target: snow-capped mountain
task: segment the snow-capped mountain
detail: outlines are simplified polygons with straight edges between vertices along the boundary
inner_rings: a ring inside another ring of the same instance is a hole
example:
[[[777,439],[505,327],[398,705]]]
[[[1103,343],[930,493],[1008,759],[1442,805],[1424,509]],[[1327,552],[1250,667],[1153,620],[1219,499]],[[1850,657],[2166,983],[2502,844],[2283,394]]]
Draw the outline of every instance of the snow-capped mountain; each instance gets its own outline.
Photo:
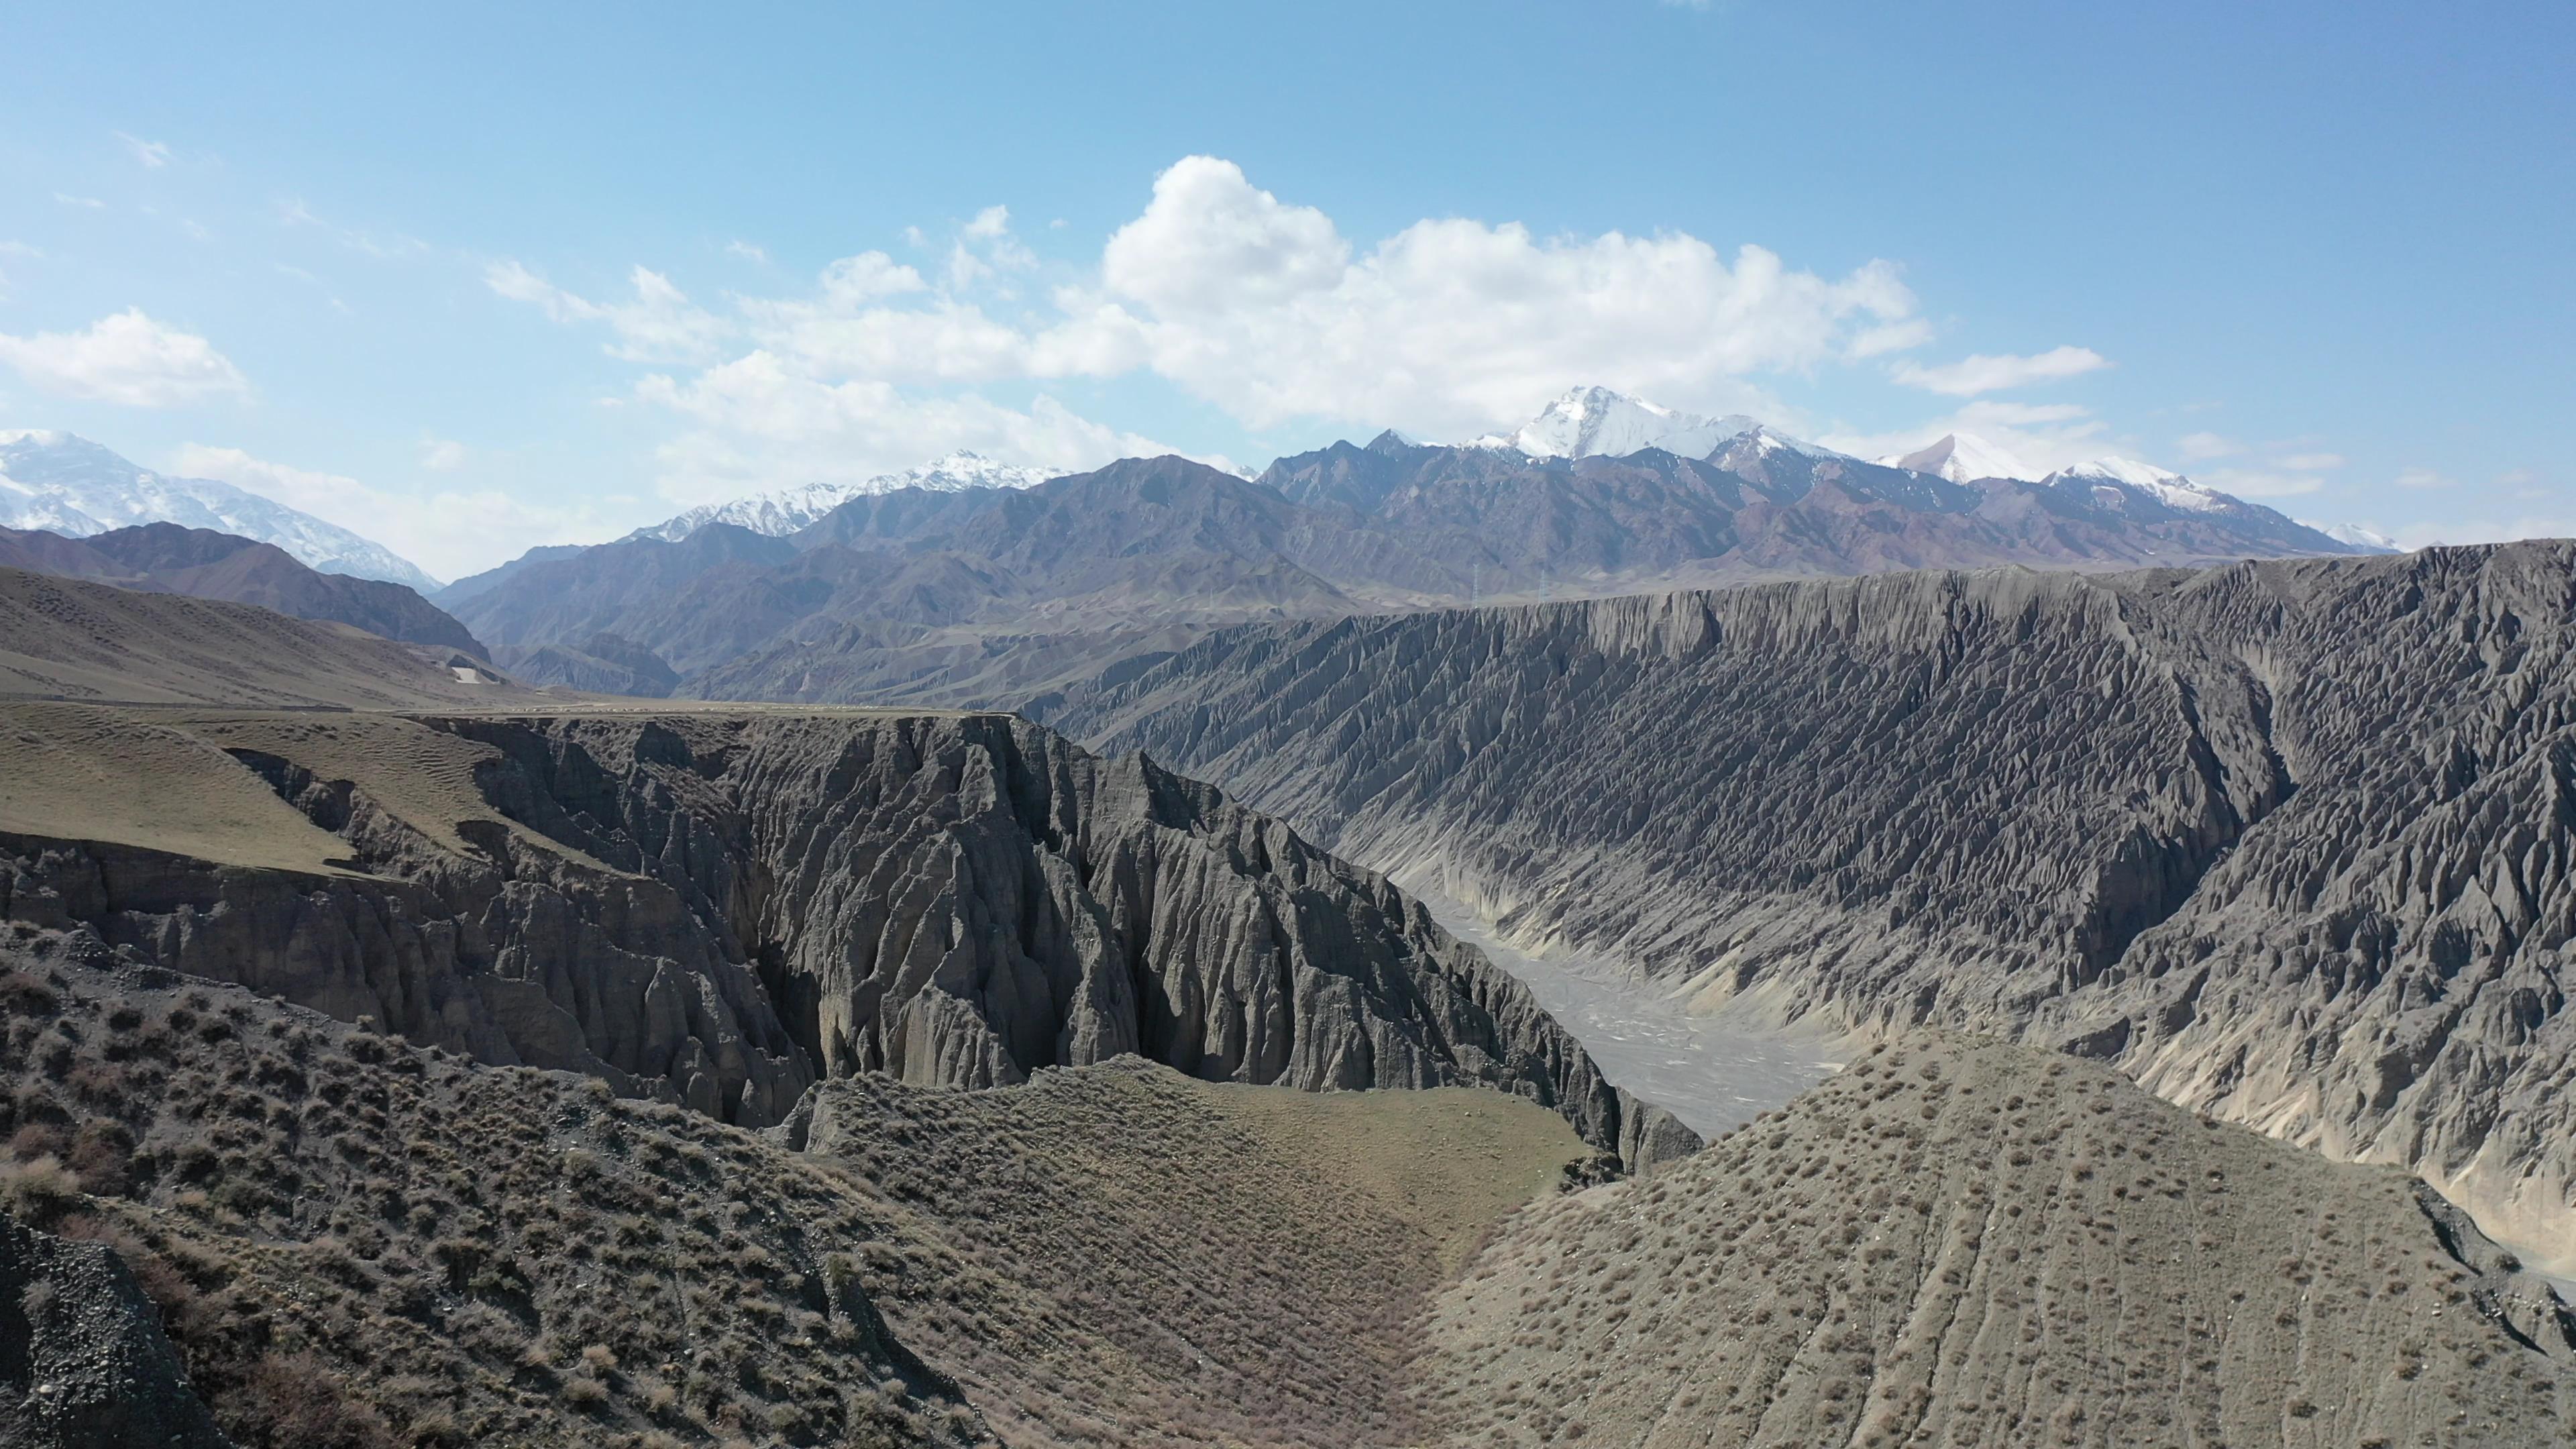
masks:
[[[1060,475],[1058,471],[1005,464],[971,451],[958,450],[911,469],[858,481],[819,482],[691,509],[660,524],[637,530],[631,537],[678,541],[710,523],[728,523],[774,537],[796,533],[851,498],[891,493],[908,487],[949,493],[974,488],[1029,488]]]
[[[1761,427],[1757,420],[1740,415],[1712,418],[1670,409],[1601,386],[1571,388],[1515,431],[1476,438],[1464,446],[1515,450],[1532,457],[1626,456],[1650,447],[1692,458],[1705,457],[1725,441]]]
[[[436,579],[387,548],[346,529],[231,484],[211,479],[169,477],[140,467],[100,445],[70,433],[49,430],[0,430],[0,526],[84,537],[138,524],[165,522],[222,532],[274,545],[317,571],[401,583],[425,594],[441,587]]]
[[[2332,525],[2299,519],[2303,526],[2310,527],[2348,546],[2372,552],[2398,553],[2407,551],[2396,539],[2373,529],[2350,523]]]
[[[2033,482],[2044,476],[2004,448],[1973,434],[1953,433],[1913,452],[1879,458],[1879,464],[1935,475],[1956,483],[1967,483],[1990,477]]]
[[[2112,488],[2151,498],[2169,507],[2196,512],[2220,512],[2243,509],[2249,506],[2234,497],[2200,485],[2185,476],[2132,459],[2105,457],[2064,469],[2041,480],[2060,487]]]

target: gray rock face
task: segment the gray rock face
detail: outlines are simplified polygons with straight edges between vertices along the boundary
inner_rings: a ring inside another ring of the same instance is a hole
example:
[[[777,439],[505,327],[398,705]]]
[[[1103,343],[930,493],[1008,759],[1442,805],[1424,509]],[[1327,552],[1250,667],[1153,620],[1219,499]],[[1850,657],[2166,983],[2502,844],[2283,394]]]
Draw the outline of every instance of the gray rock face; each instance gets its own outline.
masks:
[[[1287,818],[1332,850],[1488,910],[1511,937],[1617,954],[1705,1003],[1869,1032],[1931,1021],[1997,1029],[2115,1060],[2156,1092],[2342,1158],[2409,1165],[2542,1261],[2576,1262],[2576,1019],[2566,1010],[2576,885],[2576,544],[2531,544],[2123,575],[1927,574],[1227,631],[1132,677],[1079,691],[1049,717],[1104,750],[1144,748]]]
[[[0,1212],[0,1449],[127,1449],[131,1446],[169,1446],[173,1449],[229,1449],[230,1443],[194,1393],[177,1353],[160,1326],[157,1312],[112,1249],[102,1244],[70,1241],[33,1229]]]
[[[309,821],[349,841],[351,870],[336,877],[240,868],[128,846],[0,836],[0,912],[54,928],[81,926],[162,966],[240,983],[492,1061],[574,1068],[750,1126],[779,1122],[816,1077],[880,1070],[915,1083],[984,1087],[1134,1052],[1205,1079],[1336,1089],[1473,1084],[1525,1095],[1563,1112],[1589,1141],[1645,1164],[1697,1142],[1622,1098],[1519,984],[1446,934],[1386,881],[1317,852],[1284,826],[1139,758],[1105,763],[1027,721],[998,716],[703,714],[650,718],[353,718],[324,724],[197,722]]]

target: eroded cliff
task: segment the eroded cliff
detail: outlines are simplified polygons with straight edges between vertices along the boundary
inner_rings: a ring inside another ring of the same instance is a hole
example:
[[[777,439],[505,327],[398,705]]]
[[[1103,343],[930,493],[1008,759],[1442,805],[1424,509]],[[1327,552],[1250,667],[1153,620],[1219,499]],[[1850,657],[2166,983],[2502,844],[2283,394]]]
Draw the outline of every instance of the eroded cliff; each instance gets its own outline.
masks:
[[[2412,1166],[2543,1258],[2576,1263],[2576,1022],[2565,1009],[2576,901],[2576,544],[2534,543],[2361,560],[2283,562],[2121,575],[1939,573],[1226,631],[1161,664],[1060,701],[1048,717],[1102,749],[1145,749],[1286,818],[1334,851],[1484,909],[1515,939],[1618,955],[1703,1004],[1872,1032],[1929,1022],[1997,1029],[2116,1060],[2160,1093],[2343,1157]]]
[[[1133,1052],[1202,1078],[1320,1089],[1478,1084],[1556,1108],[1592,1143],[1641,1161],[1697,1144],[1657,1112],[1623,1100],[1520,985],[1444,933],[1385,880],[1316,851],[1283,825],[1141,759],[1102,762],[1042,728],[1005,716],[753,712],[533,717],[156,715],[147,729],[70,706],[21,707],[21,737],[50,749],[65,780],[96,750],[118,749],[114,778],[224,805],[169,812],[31,790],[0,811],[0,912],[51,928],[82,927],[150,963],[244,985],[493,1062],[572,1068],[748,1126],[778,1122],[816,1078],[879,1070],[912,1082],[974,1087]]]

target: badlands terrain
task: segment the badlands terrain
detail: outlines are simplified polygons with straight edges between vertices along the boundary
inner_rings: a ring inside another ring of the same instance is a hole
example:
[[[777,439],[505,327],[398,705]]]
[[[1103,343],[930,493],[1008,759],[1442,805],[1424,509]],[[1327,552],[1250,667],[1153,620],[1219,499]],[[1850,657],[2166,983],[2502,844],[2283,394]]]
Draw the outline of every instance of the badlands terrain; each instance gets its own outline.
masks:
[[[0,1446],[772,1445],[1259,1446],[1601,1445],[2564,1445],[2576,1410],[2576,1317],[2534,1271],[2569,1257],[2562,977],[2575,797],[2563,696],[2576,561],[2560,544],[2113,573],[1943,572],[1331,618],[1218,609],[1077,679],[1055,643],[985,639],[972,678],[1040,686],[1019,711],[638,699],[609,692],[664,656],[568,613],[562,643],[488,642],[442,610],[203,536],[27,541],[0,589]],[[1478,448],[1425,462],[1399,440],[1296,483],[1351,516],[1387,510]],[[1199,479],[1163,460],[1111,479],[1152,508],[1214,496],[1277,518],[1281,487]],[[892,529],[924,499],[894,489],[803,526]],[[770,547],[720,523],[639,549]],[[1218,568],[1249,599],[1297,574]],[[513,673],[543,648],[579,681]],[[1478,488],[1549,471],[1525,452]],[[1940,474],[1880,467],[1930,498]]]

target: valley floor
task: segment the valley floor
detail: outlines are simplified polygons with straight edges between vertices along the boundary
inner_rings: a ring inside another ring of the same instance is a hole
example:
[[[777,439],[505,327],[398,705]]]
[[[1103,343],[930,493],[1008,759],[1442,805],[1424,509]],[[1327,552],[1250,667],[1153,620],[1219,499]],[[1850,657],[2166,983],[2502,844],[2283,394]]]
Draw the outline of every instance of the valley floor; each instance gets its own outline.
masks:
[[[1642,980],[1614,959],[1564,952],[1530,953],[1498,938],[1490,924],[1462,902],[1408,886],[1446,931],[1476,948],[1529,988],[1545,1011],[1572,1034],[1611,1084],[1670,1112],[1703,1137],[1714,1138],[1782,1105],[1840,1068],[1847,1044],[1829,1034],[1769,1030],[1691,1011],[1665,988]]]

